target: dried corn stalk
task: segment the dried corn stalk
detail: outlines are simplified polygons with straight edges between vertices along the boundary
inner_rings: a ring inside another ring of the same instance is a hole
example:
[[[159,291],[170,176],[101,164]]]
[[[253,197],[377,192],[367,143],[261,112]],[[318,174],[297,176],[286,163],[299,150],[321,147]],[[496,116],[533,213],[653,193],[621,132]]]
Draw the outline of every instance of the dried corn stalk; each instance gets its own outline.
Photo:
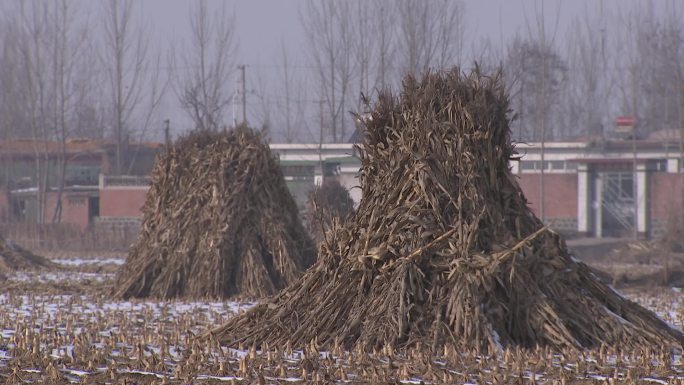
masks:
[[[340,184],[338,180],[331,178],[326,178],[321,185],[316,187],[309,192],[305,216],[305,225],[317,245],[324,241],[326,232],[333,228],[338,223],[343,222],[354,211],[354,202],[346,188]]]
[[[400,98],[387,93],[381,94],[366,125],[365,138],[359,150],[362,159],[361,180],[363,197],[355,214],[322,245],[317,262],[302,278],[274,297],[208,333],[226,344],[289,344],[301,348],[314,341],[324,346],[371,349],[390,347],[426,346],[435,348],[468,349],[490,352],[506,346],[569,348],[593,348],[604,344],[622,347],[681,347],[684,337],[647,310],[626,299],[601,282],[584,265],[570,256],[562,239],[533,215],[508,163],[515,156],[509,129],[509,105],[500,74],[485,77],[478,70],[466,75],[456,69],[448,73],[425,75],[421,81],[407,77]]]
[[[5,274],[17,270],[44,268],[48,267],[52,268],[56,268],[55,264],[42,256],[38,256],[14,243],[5,239],[0,236],[0,273]]]
[[[115,296],[120,298],[153,296],[161,298],[184,297],[224,297],[237,295],[259,297],[271,294],[294,281],[315,259],[315,248],[299,219],[296,205],[287,188],[276,159],[260,135],[246,127],[240,127],[228,133],[195,132],[181,139],[158,158],[152,173],[151,187],[147,195],[140,237],[130,251],[127,261],[118,274]]]

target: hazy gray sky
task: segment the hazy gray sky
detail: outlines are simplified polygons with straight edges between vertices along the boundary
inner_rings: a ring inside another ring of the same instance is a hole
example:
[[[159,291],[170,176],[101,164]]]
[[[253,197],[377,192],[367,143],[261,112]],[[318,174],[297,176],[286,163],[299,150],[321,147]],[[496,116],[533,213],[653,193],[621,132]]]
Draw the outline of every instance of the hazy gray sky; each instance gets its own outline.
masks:
[[[253,89],[260,80],[268,85],[278,72],[282,57],[282,46],[288,51],[288,60],[297,67],[292,70],[299,72],[301,76],[306,76],[307,55],[305,33],[301,24],[300,12],[308,0],[208,0],[207,4],[210,9],[218,9],[225,3],[229,12],[234,12],[236,21],[235,32],[238,49],[236,63],[247,64],[248,82]],[[466,49],[478,45],[485,37],[498,46],[517,33],[526,33],[528,25],[536,23],[534,13],[541,13],[542,5],[540,0],[465,0],[466,12]],[[193,2],[188,0],[146,0],[140,4],[147,24],[154,32],[154,40],[162,45],[179,44],[190,28],[188,18]],[[553,29],[558,18],[558,35],[564,34],[568,21],[582,13],[586,7],[593,12],[599,12],[601,0],[545,0],[544,5],[546,28]],[[171,117],[177,130],[188,123],[178,107],[175,98],[169,97],[164,107],[165,113]],[[605,0],[604,8],[614,8],[620,0]],[[267,97],[273,97],[274,90],[267,90]]]
[[[279,77],[282,70],[282,47],[286,49],[291,69],[299,78],[314,78],[300,15],[308,0],[207,0],[208,9],[218,11],[222,6],[235,15],[235,40],[238,47],[234,63],[247,65],[248,101],[248,116],[259,115],[258,106],[261,100],[272,101],[278,98]],[[627,8],[634,4],[651,2],[657,8],[664,8],[665,0],[543,0],[493,0],[463,0],[465,7],[465,52],[462,56],[466,65],[472,61],[469,50],[481,46],[483,39],[488,39],[494,50],[501,50],[511,38],[517,34],[525,35],[531,27],[534,31],[542,11],[546,30],[553,36],[555,32],[558,52],[563,56],[564,48],[564,38],[569,32],[569,23],[587,13],[592,16],[604,15],[604,27],[609,33],[617,19],[615,15],[623,8]],[[183,50],[183,41],[190,33],[189,15],[196,0],[141,0],[135,4],[151,36],[151,42],[164,55],[168,55],[169,49],[173,44],[177,53]],[[174,132],[184,131],[191,127],[190,120],[181,109],[176,96],[170,89],[159,113],[158,122],[170,117]],[[83,1],[84,8],[91,8],[86,12],[97,24],[99,8],[104,1]],[[312,104],[306,120],[315,121],[316,110]],[[237,86],[237,80],[228,87],[233,88]],[[230,111],[226,115],[230,120],[233,115]],[[313,100],[315,95],[307,95]]]

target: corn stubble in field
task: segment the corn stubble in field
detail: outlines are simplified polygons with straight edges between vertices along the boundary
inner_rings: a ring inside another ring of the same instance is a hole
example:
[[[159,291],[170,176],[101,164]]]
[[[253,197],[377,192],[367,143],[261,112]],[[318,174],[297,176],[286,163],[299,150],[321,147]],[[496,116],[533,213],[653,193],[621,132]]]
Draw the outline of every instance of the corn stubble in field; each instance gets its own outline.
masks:
[[[507,349],[497,355],[482,355],[473,349],[460,351],[450,348],[430,352],[419,344],[400,353],[388,346],[368,352],[360,347],[349,351],[336,344],[325,350],[315,342],[296,350],[289,344],[275,346],[266,344],[259,349],[254,345],[237,346],[233,349],[220,345],[216,339],[202,340],[195,335],[253,305],[248,303],[173,300],[111,301],[106,294],[93,287],[82,293],[63,293],[63,284],[74,279],[66,277],[45,285],[8,288],[4,282],[0,285],[0,327],[0,384],[157,384],[387,384],[403,383],[552,384],[643,384],[656,383],[681,385],[684,368],[681,356],[662,353],[652,349],[627,350],[604,348],[583,352],[572,350],[553,351],[549,348]],[[684,300],[678,291],[662,290],[633,293],[629,296],[659,313],[665,320],[682,327]],[[49,272],[35,272],[32,281],[44,281]],[[81,273],[90,267],[80,264],[72,267]],[[103,275],[105,286],[113,282]],[[8,281],[19,279],[13,274]]]
[[[645,309],[597,281],[587,266],[570,258],[560,237],[547,229],[531,214],[506,162],[513,155],[508,136],[507,105],[499,78],[455,73],[427,76],[420,82],[408,78],[401,99],[383,95],[370,121],[362,151],[364,201],[348,221],[325,236],[318,262],[299,280],[263,304],[152,299],[110,300],[111,285],[122,283],[107,273],[124,261],[104,256],[100,261],[57,259],[70,269],[65,275],[50,271],[12,272],[0,285],[0,381],[5,384],[327,384],[466,383],[489,384],[684,384],[684,365],[681,354],[681,335],[664,322],[682,327],[684,300],[679,289],[629,293]],[[174,207],[179,216],[163,213],[183,225],[197,219],[180,216],[183,207],[194,207],[196,198],[207,204],[209,197],[181,198],[195,190],[187,188],[176,197],[160,195],[148,199],[148,211],[158,199],[185,202]],[[170,172],[163,177],[188,181],[199,189],[205,181]],[[172,229],[147,235],[152,242],[182,233]],[[194,211],[211,234],[210,213]],[[180,240],[163,247],[185,247],[193,242]],[[167,163],[199,161],[189,156]],[[223,324],[220,328],[201,336],[207,329]]]
[[[325,347],[339,345],[346,349],[412,348],[419,345],[433,350],[475,350],[483,354],[497,352],[500,348],[546,346],[556,350],[610,346],[622,349],[681,348],[684,336],[646,309],[626,299],[601,282],[591,272],[587,266],[569,256],[563,240],[534,217],[508,164],[515,155],[510,139],[509,104],[500,75],[484,76],[477,70],[465,75],[457,69],[445,74],[427,74],[420,80],[406,77],[400,97],[382,92],[366,124],[365,137],[359,149],[362,165],[360,175],[363,197],[359,208],[344,225],[328,234],[315,265],[299,280],[269,300],[206,334],[228,345],[308,346],[313,341]]]
[[[141,233],[119,274],[114,295],[119,298],[152,296],[162,298],[182,297],[213,298],[234,296],[259,297],[271,294],[294,281],[315,259],[315,248],[298,217],[296,204],[288,190],[276,159],[259,133],[246,127],[239,127],[227,133],[194,132],[179,140],[158,157],[153,170],[151,184],[144,207]]]

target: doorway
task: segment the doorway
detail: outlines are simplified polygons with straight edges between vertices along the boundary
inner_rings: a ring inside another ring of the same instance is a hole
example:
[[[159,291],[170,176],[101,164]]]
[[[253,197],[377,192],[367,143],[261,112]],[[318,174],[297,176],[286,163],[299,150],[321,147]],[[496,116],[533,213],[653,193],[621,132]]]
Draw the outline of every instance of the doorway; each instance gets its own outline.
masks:
[[[634,226],[635,200],[634,177],[633,172],[620,171],[598,172],[596,183],[597,202],[600,208],[597,213],[595,226],[598,237],[632,237]]]

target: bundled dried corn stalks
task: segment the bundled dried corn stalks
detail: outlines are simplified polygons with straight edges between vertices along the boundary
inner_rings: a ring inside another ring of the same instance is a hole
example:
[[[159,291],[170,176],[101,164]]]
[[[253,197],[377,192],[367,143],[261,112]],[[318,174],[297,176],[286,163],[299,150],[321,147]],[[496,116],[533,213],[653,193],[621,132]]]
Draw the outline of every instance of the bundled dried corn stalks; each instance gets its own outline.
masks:
[[[321,185],[316,187],[309,192],[307,206],[305,217],[305,225],[317,245],[324,241],[326,232],[333,228],[333,227],[347,219],[354,209],[354,202],[350,195],[348,190],[335,179],[331,178],[326,178]]]
[[[544,226],[532,213],[508,164],[514,154],[509,131],[509,105],[500,75],[484,76],[477,70],[467,75],[457,70],[443,74],[428,74],[420,81],[407,77],[400,97],[382,93],[367,123],[365,139],[360,150],[362,158],[361,182],[364,195],[358,209],[343,227],[331,234],[331,243],[323,243],[318,261],[301,279],[271,299],[208,333],[226,344],[286,344],[302,347],[314,341],[324,346],[340,344],[348,348],[370,348],[420,346],[497,351],[500,347],[545,345],[556,349],[597,347],[607,344],[627,349],[631,347],[681,347],[684,337],[644,308],[624,298],[598,280],[583,263],[571,259],[560,236]]]
[[[55,265],[47,259],[41,256],[38,256],[14,243],[5,239],[0,236],[0,273],[5,274],[17,270],[30,269],[48,267],[55,268]]]
[[[131,250],[126,263],[118,274],[115,295],[120,298],[153,296],[162,298],[181,297],[224,297],[236,295],[259,297],[271,294],[294,281],[315,259],[315,248],[299,219],[296,205],[288,190],[276,159],[260,135],[246,127],[240,127],[227,134],[196,132],[181,139],[158,158],[152,173],[152,183],[143,209],[144,215],[140,237]]]

